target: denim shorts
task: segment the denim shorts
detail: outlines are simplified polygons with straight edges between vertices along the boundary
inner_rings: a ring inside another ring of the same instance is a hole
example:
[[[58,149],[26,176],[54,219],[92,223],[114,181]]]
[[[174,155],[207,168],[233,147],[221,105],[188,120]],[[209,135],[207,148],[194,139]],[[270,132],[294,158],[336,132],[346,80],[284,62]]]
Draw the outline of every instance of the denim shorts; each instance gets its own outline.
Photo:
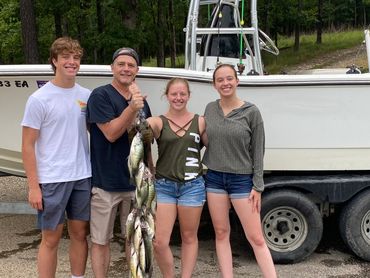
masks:
[[[204,180],[202,176],[190,181],[182,183],[169,180],[163,178],[156,180],[155,185],[157,197],[157,203],[163,203],[174,204],[182,206],[188,206],[193,207],[202,206],[205,202],[206,197],[205,190]]]
[[[65,217],[66,213],[69,220],[90,221],[90,207],[91,185],[90,178],[80,180],[67,182],[49,183],[41,184],[43,204],[43,210],[38,210],[38,228],[42,230],[55,230],[59,224],[63,224]]]
[[[206,191],[211,193],[228,194],[231,199],[248,198],[252,189],[253,185],[252,174],[237,174],[221,172],[208,169],[205,178]]]

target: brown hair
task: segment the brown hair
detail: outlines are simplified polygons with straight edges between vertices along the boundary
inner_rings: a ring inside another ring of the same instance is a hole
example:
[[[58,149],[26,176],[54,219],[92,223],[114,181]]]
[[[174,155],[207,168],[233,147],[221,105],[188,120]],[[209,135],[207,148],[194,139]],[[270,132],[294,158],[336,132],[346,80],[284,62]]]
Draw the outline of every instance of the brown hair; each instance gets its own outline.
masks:
[[[233,70],[235,78],[238,79],[237,73],[234,66],[229,64],[221,64],[217,66],[213,73],[213,82],[215,85],[215,77],[216,73],[220,68],[227,67]]]
[[[183,78],[179,78],[177,77],[175,78],[170,79],[167,84],[166,87],[164,94],[164,95],[168,95],[168,92],[171,86],[176,83],[183,83],[185,86],[186,84],[187,90],[190,96],[190,88],[189,84],[187,80]]]
[[[70,53],[75,52],[73,53],[77,53],[81,58],[83,54],[83,49],[80,45],[78,41],[73,39],[69,37],[62,37],[57,39],[52,43],[52,44],[50,48],[49,63],[50,63],[52,67],[54,72],[56,71],[56,67],[53,63],[53,59],[57,59],[57,56],[62,53],[66,51]]]

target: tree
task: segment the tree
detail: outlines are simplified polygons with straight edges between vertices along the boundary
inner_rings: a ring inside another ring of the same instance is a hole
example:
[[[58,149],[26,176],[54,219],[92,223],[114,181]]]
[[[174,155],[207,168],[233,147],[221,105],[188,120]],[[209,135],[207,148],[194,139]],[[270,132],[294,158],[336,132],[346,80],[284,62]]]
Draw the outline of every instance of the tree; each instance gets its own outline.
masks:
[[[316,24],[317,28],[317,33],[316,42],[317,44],[321,44],[322,42],[322,29],[323,25],[322,18],[323,4],[323,0],[318,0],[317,5],[317,20]]]
[[[96,12],[97,24],[97,28],[98,36],[100,35],[98,34],[103,34],[104,30],[104,15],[103,8],[100,2],[101,1],[96,1]],[[104,49],[99,44],[94,47],[94,62],[96,63],[99,61],[103,62],[104,60]]]
[[[297,15],[295,25],[295,37],[294,50],[297,51],[299,50],[300,44],[300,33],[301,23],[302,5],[302,0],[298,0],[297,9]]]
[[[39,55],[38,50],[36,22],[35,14],[34,9],[33,0],[20,0],[20,16],[21,22],[22,38],[22,42],[23,48],[25,55],[25,62],[29,64],[34,64],[39,63]]]
[[[164,38],[164,26],[165,28],[164,19],[164,4],[162,0],[157,0],[156,2],[156,6],[157,7],[153,6],[153,11],[157,10],[156,11],[155,23],[156,33],[156,41],[157,45],[156,49],[157,65],[159,67],[165,67],[165,56],[164,49],[165,45]]]
[[[170,30],[170,47],[171,67],[175,67],[176,63],[176,32],[174,19],[174,5],[173,0],[169,0],[169,7],[168,12],[169,10],[168,22],[168,26]]]

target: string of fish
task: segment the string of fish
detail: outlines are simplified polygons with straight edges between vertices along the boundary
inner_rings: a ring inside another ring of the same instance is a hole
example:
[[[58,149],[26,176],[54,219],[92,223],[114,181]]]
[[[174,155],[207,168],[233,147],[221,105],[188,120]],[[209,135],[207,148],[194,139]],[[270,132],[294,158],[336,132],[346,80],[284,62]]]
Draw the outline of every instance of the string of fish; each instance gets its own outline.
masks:
[[[135,192],[134,205],[127,218],[126,227],[126,231],[127,239],[130,244],[130,273],[132,278],[152,277],[154,256],[152,243],[155,231],[155,225],[156,197],[153,177],[149,169],[144,162],[144,150],[145,150],[142,132],[147,127],[148,123],[144,119],[142,111],[140,111],[136,120],[136,134],[132,139],[128,161],[128,166],[131,178],[136,186]]]

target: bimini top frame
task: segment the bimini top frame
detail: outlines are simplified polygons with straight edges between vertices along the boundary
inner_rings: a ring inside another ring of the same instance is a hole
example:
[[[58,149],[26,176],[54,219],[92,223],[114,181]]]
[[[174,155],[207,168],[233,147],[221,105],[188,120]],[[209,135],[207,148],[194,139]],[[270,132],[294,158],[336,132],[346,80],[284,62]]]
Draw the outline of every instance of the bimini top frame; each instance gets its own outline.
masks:
[[[257,0],[248,1],[250,4],[251,26],[245,28],[241,25],[239,9],[240,0],[209,0],[207,1],[197,0],[190,1],[189,10],[187,21],[187,25],[184,31],[186,32],[185,63],[185,69],[199,70],[199,68],[197,57],[197,39],[202,35],[206,35],[204,57],[203,56],[201,71],[207,71],[206,64],[208,49],[210,37],[212,35],[223,35],[228,34],[243,35],[243,45],[245,45],[245,56],[250,56],[251,68],[260,74],[263,74],[263,64],[261,58],[261,54],[260,43],[262,42],[259,37],[259,32],[271,43],[272,41],[262,32],[258,29],[257,6]],[[219,27],[214,24],[219,16],[220,9],[222,5],[231,5],[234,9],[234,19],[236,27],[230,28]],[[211,21],[210,27],[206,28],[199,28],[198,24],[200,5],[216,4]],[[277,49],[272,43],[274,50],[274,54],[278,53]],[[248,41],[246,35],[249,35],[252,39]],[[248,55],[246,54],[248,50]]]

